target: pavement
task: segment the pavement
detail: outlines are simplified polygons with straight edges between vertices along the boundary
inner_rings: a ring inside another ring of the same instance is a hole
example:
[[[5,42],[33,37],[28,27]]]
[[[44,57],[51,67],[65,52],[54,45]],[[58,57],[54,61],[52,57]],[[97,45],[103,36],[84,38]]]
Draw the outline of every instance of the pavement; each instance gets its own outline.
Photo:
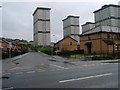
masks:
[[[118,88],[118,63],[103,63],[95,61],[85,61],[70,59],[57,56],[50,56],[40,52],[39,53],[31,52],[21,56],[15,57],[9,60],[9,59],[3,61],[2,64],[3,69],[2,72],[3,72],[2,75],[1,79],[3,80],[2,86],[4,87],[2,88]]]

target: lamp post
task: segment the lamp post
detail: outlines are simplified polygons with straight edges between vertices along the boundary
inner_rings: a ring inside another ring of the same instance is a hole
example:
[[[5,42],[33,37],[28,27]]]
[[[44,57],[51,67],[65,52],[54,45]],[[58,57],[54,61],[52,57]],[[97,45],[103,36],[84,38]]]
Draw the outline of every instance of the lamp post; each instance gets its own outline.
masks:
[[[80,49],[80,42],[78,40],[77,45],[77,51],[81,50]]]
[[[80,42],[78,40],[77,45],[77,50],[81,49],[80,48]]]
[[[113,51],[112,49],[113,58],[115,58],[115,54],[114,47],[115,43],[114,42],[114,35],[113,37],[114,33],[113,35],[112,25],[110,25],[110,27],[111,39],[113,43],[112,42],[112,47]]]
[[[53,51],[54,43],[52,42],[50,43],[51,47],[51,56],[53,56]]]
[[[9,52],[9,58],[11,58],[11,54],[12,42],[9,42],[9,50],[10,54]]]
[[[55,42],[57,42],[57,36],[56,35],[52,35],[55,37]],[[57,56],[57,46],[55,46],[55,51]]]

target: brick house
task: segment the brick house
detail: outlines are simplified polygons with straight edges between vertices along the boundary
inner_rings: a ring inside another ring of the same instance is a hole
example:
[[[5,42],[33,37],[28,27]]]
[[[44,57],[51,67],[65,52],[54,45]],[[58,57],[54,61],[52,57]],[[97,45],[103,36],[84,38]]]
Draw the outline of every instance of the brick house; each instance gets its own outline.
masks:
[[[66,51],[73,51],[78,50],[78,44],[77,46],[78,41],[69,36],[68,36],[64,38],[59,41],[55,44],[55,46],[57,50],[57,51],[61,52]]]
[[[110,32],[95,32],[97,33],[86,34],[80,35],[80,49],[84,50],[85,55],[86,54],[99,53],[112,53],[119,52],[120,50],[120,33]]]
[[[120,12],[119,14],[120,10],[120,6],[119,5],[115,5],[109,4],[110,5],[105,5],[103,6],[99,9],[95,11],[94,10],[94,14],[95,22],[94,23],[88,22],[86,24],[82,25],[82,34],[80,36],[80,49],[83,49],[85,54],[98,53],[113,53],[113,54],[120,51]]]

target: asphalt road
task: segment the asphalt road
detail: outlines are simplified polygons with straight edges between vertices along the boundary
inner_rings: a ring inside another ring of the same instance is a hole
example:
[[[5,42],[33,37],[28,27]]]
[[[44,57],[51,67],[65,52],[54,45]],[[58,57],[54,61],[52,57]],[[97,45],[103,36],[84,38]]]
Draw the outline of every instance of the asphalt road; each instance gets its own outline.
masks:
[[[5,60],[3,60],[2,65],[2,70],[3,74],[16,73],[23,72],[38,71],[44,71],[53,70],[62,69],[69,68],[78,67],[85,66],[83,67],[90,65],[99,64],[101,63],[95,62],[89,62],[77,60],[68,60],[68,59],[56,56],[55,57],[55,58],[45,54],[41,53],[34,53],[30,52],[32,53],[28,53],[24,55],[23,55],[13,58]],[[64,63],[64,62],[68,62],[69,63]]]
[[[79,62],[83,64],[77,64],[79,63],[72,65],[66,64],[59,62],[55,62],[49,61],[47,60],[51,57],[41,54],[43,55],[34,54],[36,55],[35,58],[33,52],[32,54],[22,57],[21,61],[18,62],[25,68],[24,65],[25,65],[28,67],[33,67],[41,63],[46,63],[50,65],[51,65],[50,67],[46,67],[49,68],[52,66],[53,67],[50,69],[43,69],[43,71],[40,71],[34,68],[30,69],[25,69],[27,70],[23,72],[19,71],[11,72],[9,74],[5,74],[4,73],[3,78],[4,76],[2,84],[3,88],[118,88],[118,64],[116,63],[111,63],[105,64],[89,62],[90,61],[83,62]],[[7,65],[7,69],[11,68],[8,66]],[[45,59],[40,59],[40,58],[44,58]],[[16,67],[11,67],[13,68],[15,68]],[[38,59],[40,60],[35,60]],[[39,58],[37,57],[39,56]],[[29,61],[28,59],[29,57]],[[32,62],[34,63],[31,63]]]

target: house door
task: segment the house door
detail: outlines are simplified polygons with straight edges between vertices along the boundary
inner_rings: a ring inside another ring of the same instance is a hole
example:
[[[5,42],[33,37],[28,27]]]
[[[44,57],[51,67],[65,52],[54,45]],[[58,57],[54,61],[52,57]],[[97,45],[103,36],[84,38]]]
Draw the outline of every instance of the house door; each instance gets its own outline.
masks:
[[[91,54],[92,53],[91,46],[92,48],[92,44],[88,44],[90,45],[87,45],[88,54]]]
[[[85,44],[87,48],[87,53],[90,54],[92,53],[92,42],[90,41],[91,42],[86,42]]]

